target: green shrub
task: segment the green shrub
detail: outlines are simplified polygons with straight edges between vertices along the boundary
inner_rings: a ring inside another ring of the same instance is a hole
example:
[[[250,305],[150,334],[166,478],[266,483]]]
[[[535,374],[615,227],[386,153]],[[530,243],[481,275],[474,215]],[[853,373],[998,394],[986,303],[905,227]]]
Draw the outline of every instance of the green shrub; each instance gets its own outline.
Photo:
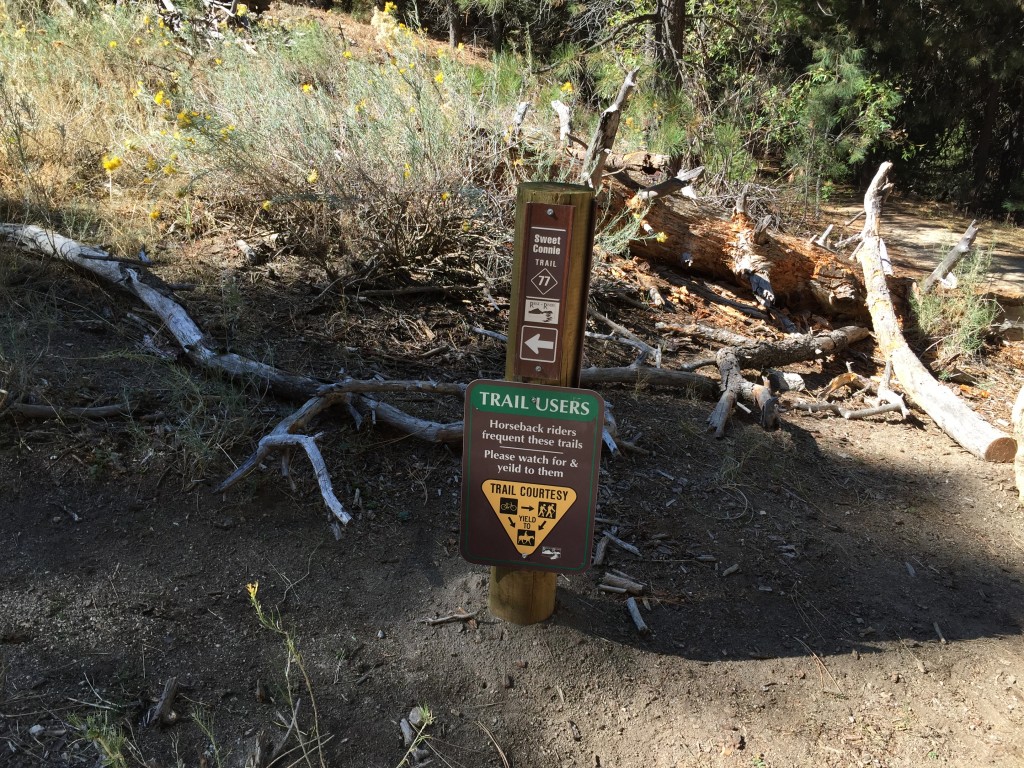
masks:
[[[955,271],[958,283],[955,289],[938,289],[926,295],[916,294],[912,297],[912,309],[919,330],[929,340],[936,353],[938,367],[942,368],[961,358],[973,358],[981,351],[990,327],[996,318],[998,310],[996,303],[984,295],[983,291],[991,264],[991,255],[975,250],[961,261]]]

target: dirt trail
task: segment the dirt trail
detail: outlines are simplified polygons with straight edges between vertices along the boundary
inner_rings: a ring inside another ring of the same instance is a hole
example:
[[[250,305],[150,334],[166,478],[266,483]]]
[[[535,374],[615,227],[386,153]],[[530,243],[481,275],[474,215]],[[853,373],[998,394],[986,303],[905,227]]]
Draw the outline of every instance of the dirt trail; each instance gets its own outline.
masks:
[[[881,221],[881,231],[897,274],[918,278],[931,272],[946,251],[958,241],[972,219],[947,205],[902,197],[891,197],[884,203]],[[990,291],[1012,305],[1024,301],[1024,229],[991,220],[980,220],[981,228],[975,246],[991,253],[992,261]],[[836,223],[834,233],[838,234],[842,225],[863,209],[863,202],[852,197],[825,208],[822,218],[823,224]],[[863,221],[859,219],[842,231],[846,235],[858,231]]]

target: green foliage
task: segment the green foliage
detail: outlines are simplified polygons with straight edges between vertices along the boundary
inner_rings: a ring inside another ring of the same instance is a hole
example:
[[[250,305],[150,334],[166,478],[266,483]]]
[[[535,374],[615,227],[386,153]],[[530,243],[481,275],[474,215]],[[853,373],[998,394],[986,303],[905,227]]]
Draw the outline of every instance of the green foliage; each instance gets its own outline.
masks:
[[[957,288],[946,290],[939,288],[929,294],[912,296],[912,309],[919,329],[935,348],[939,367],[945,367],[960,358],[973,358],[981,351],[990,328],[998,313],[998,305],[991,299],[985,297],[983,291],[991,264],[991,256],[975,250],[962,260],[955,270],[958,283]]]
[[[142,763],[137,748],[125,735],[120,725],[114,721],[108,711],[96,714],[91,714],[83,719],[72,717],[70,723],[80,734],[81,738],[91,743],[99,755],[99,764],[105,768],[128,768],[130,756],[133,762]]]
[[[197,116],[181,134],[175,151],[200,192],[228,206],[243,206],[268,227],[290,231],[296,252],[320,265],[334,278],[357,272],[363,279],[401,274],[414,279],[429,272],[435,258],[487,254],[491,242],[503,239],[509,227],[511,189],[524,171],[512,165],[506,147],[506,124],[523,92],[522,62],[509,56],[499,58],[491,68],[463,68],[410,29],[392,27],[389,58],[381,62],[352,58],[338,41],[316,28],[262,30],[252,42],[259,56],[230,54],[199,88],[182,83],[182,109]]]

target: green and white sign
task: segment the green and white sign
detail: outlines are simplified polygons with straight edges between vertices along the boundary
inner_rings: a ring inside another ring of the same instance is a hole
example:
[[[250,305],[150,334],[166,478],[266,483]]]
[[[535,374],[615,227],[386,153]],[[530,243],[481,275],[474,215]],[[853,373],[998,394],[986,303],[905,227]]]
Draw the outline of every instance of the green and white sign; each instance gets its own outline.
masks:
[[[570,572],[584,570],[590,562],[605,403],[598,393],[585,390],[500,381],[479,380],[472,383],[466,393],[463,464],[461,552],[464,558],[473,563]]]

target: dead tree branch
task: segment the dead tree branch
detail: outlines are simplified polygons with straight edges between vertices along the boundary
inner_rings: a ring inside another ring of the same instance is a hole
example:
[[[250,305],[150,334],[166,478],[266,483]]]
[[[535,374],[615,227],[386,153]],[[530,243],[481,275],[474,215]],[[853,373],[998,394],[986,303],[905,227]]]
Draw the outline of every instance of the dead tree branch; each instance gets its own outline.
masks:
[[[971,251],[974,242],[980,229],[975,219],[970,224],[958,243],[949,251],[934,271],[920,283],[920,290],[922,294],[927,294],[932,291],[936,283],[944,281],[957,264]]]
[[[614,101],[602,114],[587,150],[579,178],[579,183],[587,185],[596,190],[600,189],[607,156],[613,147],[622,113],[636,84],[637,68],[628,72]]]

